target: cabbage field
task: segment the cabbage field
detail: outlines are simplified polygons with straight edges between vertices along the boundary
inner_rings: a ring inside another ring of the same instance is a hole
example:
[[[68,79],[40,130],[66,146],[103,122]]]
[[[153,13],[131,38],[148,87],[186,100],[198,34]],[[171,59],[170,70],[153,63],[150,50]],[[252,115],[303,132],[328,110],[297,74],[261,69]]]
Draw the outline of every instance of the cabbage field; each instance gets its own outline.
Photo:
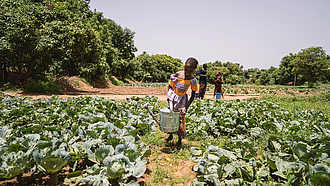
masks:
[[[141,106],[148,101],[152,112],[157,113],[164,103],[160,102],[157,97],[149,96],[142,98],[135,97],[129,98],[125,101],[116,101],[98,97],[59,98],[55,96],[45,99],[31,100],[3,95],[0,100],[0,181],[16,179],[18,183],[22,180],[22,174],[30,174],[34,179],[40,176],[48,175],[46,184],[117,185],[139,185],[139,178],[148,173],[146,166],[151,160],[149,159],[152,149],[140,139],[154,133],[158,130],[151,116]],[[182,146],[189,149],[190,161],[195,162],[195,166],[190,168],[197,172],[197,177],[185,185],[330,185],[330,117],[322,112],[311,110],[283,109],[278,103],[265,100],[195,100],[190,107],[186,118],[187,140],[195,143],[190,147]]]
[[[316,112],[312,110],[295,110],[293,111],[282,109],[275,103],[263,100],[252,101],[244,100],[229,101],[225,102],[206,100],[202,102],[197,102],[191,107],[196,111],[189,116],[190,125],[187,127],[192,138],[199,138],[199,136],[206,136],[224,139],[222,144],[217,146],[211,145],[198,146],[191,149],[194,161],[199,162],[194,168],[198,175],[193,184],[236,185],[274,185],[278,184],[289,185],[330,185],[330,117],[320,112]]]
[[[138,103],[148,101],[152,103],[156,103],[157,98],[153,97],[142,99],[137,98],[128,102],[111,101],[97,97],[85,97],[61,99],[55,96],[47,99],[34,101],[8,97],[4,96],[1,100],[0,111],[0,178],[9,179],[21,175],[26,172],[50,175],[49,184],[58,184],[58,174],[64,166],[70,165],[71,169],[65,180],[68,184],[80,182],[89,185],[128,184],[132,185],[137,184],[135,180],[143,175],[146,169],[147,158],[150,154],[149,147],[140,141],[140,135],[148,134],[152,127],[152,120],[149,116],[142,113]]]

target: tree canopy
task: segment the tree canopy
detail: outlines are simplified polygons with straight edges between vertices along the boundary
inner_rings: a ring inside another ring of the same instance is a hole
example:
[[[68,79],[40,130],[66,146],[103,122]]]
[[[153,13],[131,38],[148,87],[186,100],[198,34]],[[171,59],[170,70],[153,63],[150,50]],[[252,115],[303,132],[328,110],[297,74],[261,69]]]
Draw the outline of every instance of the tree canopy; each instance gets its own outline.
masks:
[[[313,85],[317,80],[321,80],[326,79],[326,75],[330,74],[328,73],[330,65],[329,64],[328,57],[325,51],[322,47],[312,47],[314,46],[307,48],[300,51],[293,60],[292,62],[294,66],[293,71],[296,73],[302,74],[305,78],[307,78],[309,86],[312,87]]]
[[[154,55],[150,55],[145,52],[144,53],[138,56],[129,62],[135,65],[135,70],[131,72],[131,76],[134,79],[141,81],[160,82],[166,82],[170,76],[170,74],[172,74],[178,71],[183,70],[184,66],[184,65],[180,59],[176,59],[168,55],[162,55],[158,54]]]
[[[166,82],[170,74],[183,69],[183,64],[180,59],[176,59],[168,55],[150,55],[145,52],[138,56],[134,54],[137,50],[134,44],[134,32],[127,28],[123,28],[113,20],[104,17],[101,12],[91,11],[89,7],[89,0],[0,0],[0,81],[4,82],[9,81],[24,83],[30,80],[35,81],[46,79],[49,74],[55,76],[80,76],[89,81],[111,76],[115,76],[122,79],[126,78],[139,81],[160,82]],[[253,83],[261,85],[278,84],[287,84],[294,81],[299,85],[307,81],[311,87],[317,81],[330,82],[330,58],[322,47],[312,47],[301,50],[297,55],[290,53],[282,58],[279,68],[273,67],[266,69],[254,68],[243,70],[243,66],[238,63],[217,61],[208,63],[207,79],[212,84],[217,71],[222,75],[225,83],[232,84]],[[201,67],[202,61],[197,70]]]
[[[88,5],[89,1],[75,0],[42,0],[38,1],[24,0],[0,0],[0,7],[1,11],[0,20],[1,29],[0,34],[0,67],[1,71],[0,80],[10,79],[7,73],[14,73],[19,74],[24,78],[40,79],[47,71],[59,75],[79,75],[89,80],[94,78],[98,78],[107,74],[115,72],[117,68],[112,68],[122,61],[128,61],[134,58],[134,52],[137,50],[133,42],[134,33],[126,28],[122,28],[112,20],[104,18],[102,13],[90,11]]]

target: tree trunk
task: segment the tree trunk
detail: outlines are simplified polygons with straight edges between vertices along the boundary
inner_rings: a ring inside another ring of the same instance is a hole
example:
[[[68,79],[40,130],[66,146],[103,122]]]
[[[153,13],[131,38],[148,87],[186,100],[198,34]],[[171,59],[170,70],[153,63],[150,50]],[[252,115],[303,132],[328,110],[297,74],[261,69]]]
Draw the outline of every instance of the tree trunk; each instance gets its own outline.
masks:
[[[4,63],[3,66],[3,77],[4,81],[8,81],[8,73],[6,63]]]
[[[145,76],[143,76],[142,80],[140,82],[141,84],[144,80]]]
[[[314,87],[314,77],[311,75],[310,74],[308,81],[308,87],[310,88]]]
[[[3,68],[3,62],[1,62],[0,65],[0,81],[1,83],[4,79]]]
[[[34,63],[32,59],[28,64],[28,78],[31,78],[33,74],[34,70]]]

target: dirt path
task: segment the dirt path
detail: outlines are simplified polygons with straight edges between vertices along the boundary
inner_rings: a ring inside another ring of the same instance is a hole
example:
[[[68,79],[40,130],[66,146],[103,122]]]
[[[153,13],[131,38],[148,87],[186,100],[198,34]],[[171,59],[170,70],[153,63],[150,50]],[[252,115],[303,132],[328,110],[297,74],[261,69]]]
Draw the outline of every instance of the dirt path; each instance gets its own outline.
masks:
[[[111,85],[107,88],[96,88],[88,89],[87,91],[83,90],[72,92],[64,92],[58,96],[61,98],[73,97],[88,96],[95,96],[104,97],[107,99],[121,100],[125,100],[127,97],[131,97],[135,96],[140,97],[144,97],[148,95],[153,95],[159,98],[160,101],[166,101],[167,87],[153,87],[131,86],[119,86]],[[225,100],[245,99],[253,97],[258,97],[258,95],[252,94],[243,94],[239,95],[235,94],[226,94],[220,99]],[[7,92],[17,96],[30,97],[36,99],[41,99],[46,98],[52,95],[34,94],[30,93],[14,92]],[[215,99],[210,91],[205,94],[205,99]],[[188,95],[192,94],[188,90]]]
[[[57,95],[61,98],[74,97],[86,96],[87,97],[92,96],[90,97],[96,96],[103,97],[107,99],[122,100],[126,100],[127,97],[134,97],[132,96],[140,97],[144,97],[148,95],[152,95],[154,94],[130,94],[124,95],[104,94],[74,94],[76,95],[68,94],[63,94],[61,95]],[[258,95],[225,95],[225,97],[220,100],[228,100],[243,99],[247,99],[253,97],[258,97]],[[50,97],[50,95],[31,94],[27,94],[23,93],[24,94],[19,93],[15,95],[18,96],[30,97],[36,99],[42,99]],[[166,95],[154,95],[154,96],[158,97],[160,101],[166,101]],[[206,95],[204,99],[216,99],[211,95]]]
[[[121,100],[125,100],[127,97],[131,97],[135,96],[140,97],[144,97],[148,95],[153,95],[159,98],[160,101],[166,101],[166,97],[168,89],[167,87],[155,87],[133,86],[117,86],[113,84],[109,81],[100,83],[95,82],[100,87],[105,87],[103,88],[96,88],[76,77],[64,77],[58,82],[61,87],[69,87],[68,90],[70,91],[65,91],[58,95],[61,98],[73,97],[88,96],[95,96],[104,97],[107,99]],[[16,96],[30,97],[36,99],[41,99],[46,98],[52,95],[35,94],[19,92],[6,92]],[[246,94],[240,95],[234,94],[230,95],[226,95],[222,98],[223,100],[242,99],[246,99],[250,97],[256,97],[259,95],[250,95]],[[212,90],[206,91],[205,99],[214,99]],[[190,97],[192,91],[189,89],[187,93]]]

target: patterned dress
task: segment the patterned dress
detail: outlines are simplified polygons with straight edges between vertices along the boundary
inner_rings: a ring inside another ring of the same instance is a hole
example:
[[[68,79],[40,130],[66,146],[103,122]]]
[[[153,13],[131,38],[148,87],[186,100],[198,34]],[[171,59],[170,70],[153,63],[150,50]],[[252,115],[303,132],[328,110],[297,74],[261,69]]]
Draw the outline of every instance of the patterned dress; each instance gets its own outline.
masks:
[[[172,88],[170,88],[167,94],[167,97],[169,104],[173,104],[173,110],[178,112],[179,108],[185,107],[188,103],[188,95],[186,94],[190,86],[192,91],[198,91],[197,80],[198,79],[194,78],[190,80],[185,80],[175,77],[173,73],[170,77],[169,83]],[[184,115],[180,115],[180,123],[178,132],[174,132],[181,138],[183,138],[186,136],[185,123],[185,119]]]
[[[215,83],[215,88],[213,96],[217,95],[215,94],[217,93],[221,93],[223,96],[222,85],[223,84],[222,77],[220,76],[216,76],[214,81]]]

